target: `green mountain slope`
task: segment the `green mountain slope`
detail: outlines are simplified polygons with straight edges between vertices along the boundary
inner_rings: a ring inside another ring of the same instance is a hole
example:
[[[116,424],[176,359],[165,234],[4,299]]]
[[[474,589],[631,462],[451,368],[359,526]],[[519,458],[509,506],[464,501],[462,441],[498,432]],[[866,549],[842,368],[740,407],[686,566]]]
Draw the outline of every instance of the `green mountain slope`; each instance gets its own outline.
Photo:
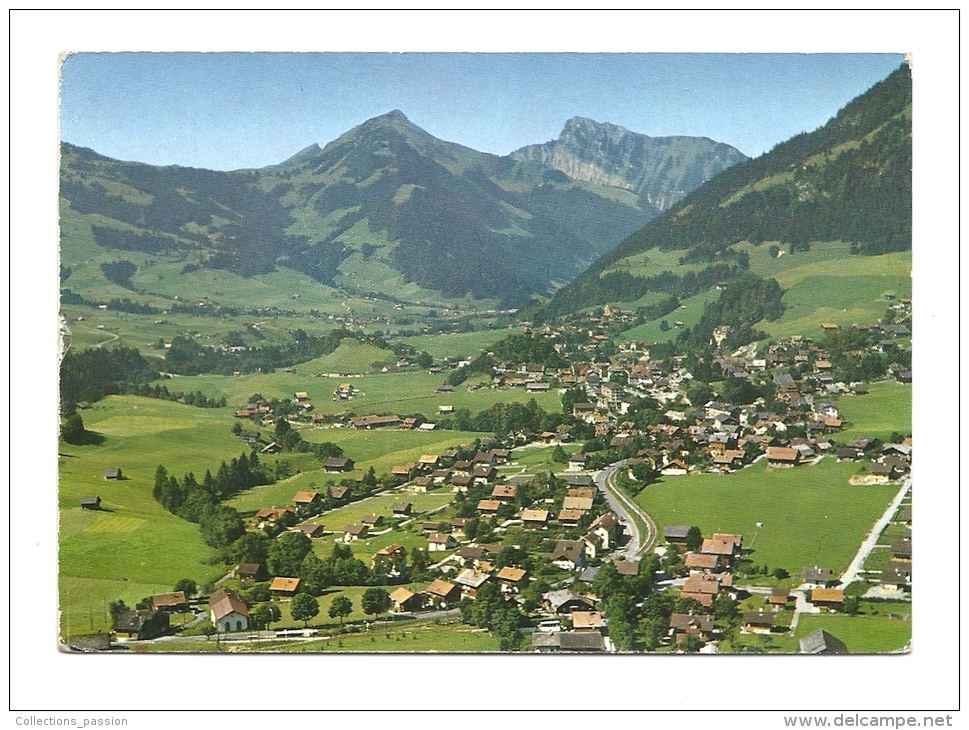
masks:
[[[62,145],[61,197],[74,217],[61,235],[67,261],[83,240],[92,239],[100,249],[182,258],[188,271],[201,267],[249,277],[289,268],[347,292],[425,298],[429,292],[521,305],[534,294],[550,294],[658,213],[656,207],[642,206],[637,191],[573,178],[543,163],[487,154],[434,138],[395,111],[359,125],[322,149],[315,144],[278,165],[256,170],[222,172],[119,162],[67,144]],[[598,163],[613,170],[626,165],[621,155]]]
[[[808,251],[815,241],[844,241],[852,255],[875,255],[911,249],[911,74],[904,66],[845,107],[822,128],[784,142],[762,156],[739,164],[721,173],[612,250],[568,286],[557,292],[547,310],[555,315],[606,302],[634,302],[652,292],[665,292],[685,299],[750,269],[750,252],[746,244],[775,246],[770,256],[784,262],[776,269],[797,265],[797,255],[785,259],[782,254]]]

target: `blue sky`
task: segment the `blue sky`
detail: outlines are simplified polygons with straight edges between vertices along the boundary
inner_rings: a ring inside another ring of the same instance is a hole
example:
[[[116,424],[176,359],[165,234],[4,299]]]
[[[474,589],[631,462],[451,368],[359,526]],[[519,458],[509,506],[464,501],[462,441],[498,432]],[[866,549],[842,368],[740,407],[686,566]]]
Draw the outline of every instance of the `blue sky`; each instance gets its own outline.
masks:
[[[62,64],[61,139],[119,159],[220,169],[256,167],[278,163],[314,142],[322,146],[369,118],[397,109],[434,136],[484,151],[504,155],[522,146],[556,138],[567,119],[579,115],[652,136],[697,135],[730,144],[753,157],[796,134],[819,127],[849,101],[886,76],[904,60],[900,54],[377,53],[143,53],[77,53]]]

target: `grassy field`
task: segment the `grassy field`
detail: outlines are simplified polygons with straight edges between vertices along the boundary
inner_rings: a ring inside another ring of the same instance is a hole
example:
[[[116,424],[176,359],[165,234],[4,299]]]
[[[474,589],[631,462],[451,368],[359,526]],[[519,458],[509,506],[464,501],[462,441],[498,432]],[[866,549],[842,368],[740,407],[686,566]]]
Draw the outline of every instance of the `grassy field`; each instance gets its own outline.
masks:
[[[199,389],[209,396],[224,395],[232,406],[244,405],[253,394],[259,393],[268,398],[292,398],[295,391],[305,391],[314,406],[314,412],[333,415],[351,412],[358,414],[378,413],[421,414],[433,421],[439,418],[438,407],[444,405],[468,409],[473,413],[487,409],[498,402],[527,402],[533,398],[544,410],[559,412],[561,408],[561,397],[555,390],[533,395],[520,388],[497,390],[485,387],[470,391],[465,384],[448,393],[438,393],[436,389],[444,384],[444,377],[439,374],[432,375],[424,371],[404,371],[392,373],[373,373],[350,379],[314,376],[333,367],[345,372],[338,362],[329,362],[330,367],[321,367],[318,359],[295,367],[293,374],[280,371],[270,374],[255,374],[236,377],[211,375],[203,375],[191,380],[191,390]],[[332,393],[342,382],[349,382],[361,392],[349,401],[334,401]],[[358,363],[371,357],[370,353],[355,359]],[[353,349],[366,347],[358,344]]]
[[[802,334],[812,336],[821,335],[821,322],[832,322],[844,325],[872,323],[883,317],[890,302],[884,296],[889,293],[899,297],[911,297],[911,251],[877,256],[859,256],[849,254],[850,244],[840,241],[812,243],[810,251],[771,257],[767,243],[756,246],[744,242],[733,248],[748,254],[751,272],[760,276],[776,278],[785,292],[783,300],[788,309],[776,322],[761,322],[758,326],[773,338]],[[688,327],[695,325],[703,311],[704,304],[717,298],[719,292],[709,291],[683,301],[685,307],[666,316],[624,332],[621,338],[627,340],[666,341],[677,336],[673,321],[682,321]],[[664,252],[654,249],[622,262],[622,267],[637,275],[648,276],[667,269],[680,275],[701,266],[694,264],[678,264],[679,251]],[[672,328],[665,332],[659,329],[661,319],[666,319]],[[626,302],[625,307],[636,306]]]
[[[800,334],[815,336],[821,334],[821,322],[832,322],[843,325],[874,323],[882,317],[890,303],[885,294],[893,294],[897,297],[911,297],[911,251],[874,256],[851,256],[838,261],[837,266],[832,266],[830,261],[819,261],[797,266],[779,273],[775,277],[785,292],[783,299],[787,309],[778,321],[761,323],[759,327],[775,338]],[[790,258],[796,260],[800,253]]]
[[[362,473],[372,465],[378,475],[388,474],[393,466],[417,461],[422,454],[437,454],[453,446],[471,443],[485,434],[455,431],[397,431],[393,430],[359,431],[347,429],[310,429],[303,431],[304,439],[313,442],[330,441],[340,445],[346,455],[354,460],[356,468],[350,475]],[[319,489],[332,482],[337,482],[349,475],[326,474],[318,461],[310,457],[311,465],[292,477],[274,484],[255,488],[236,496],[226,503],[242,512],[255,512],[261,507],[288,504],[296,492],[305,489]],[[281,460],[294,455],[280,455]],[[305,458],[304,454],[295,458]]]
[[[680,321],[687,327],[693,327],[698,323],[703,313],[705,305],[709,302],[715,301],[719,295],[714,289],[683,300],[679,308],[665,316],[638,326],[626,331],[621,334],[619,339],[627,341],[665,342],[675,339],[680,334],[680,329],[673,326],[675,322]],[[660,324],[664,319],[669,325],[669,329],[665,332],[660,328]]]
[[[168,513],[152,496],[155,474],[159,463],[178,478],[191,471],[198,477],[249,450],[231,432],[232,415],[228,409],[203,409],[167,401],[128,396],[110,396],[82,412],[86,428],[104,436],[102,444],[81,446],[59,444],[59,543],[60,603],[64,633],[109,627],[105,604],[122,597],[129,606],[149,594],[170,591],[179,578],[188,577],[202,584],[219,577],[220,569],[208,563],[214,551],[203,543],[198,526]],[[294,466],[319,463],[315,456],[303,454],[263,458],[270,467],[278,459],[288,461]],[[94,495],[102,497],[100,512],[81,510],[80,498]],[[125,479],[109,482],[102,477],[108,468],[121,468]]]
[[[193,470],[198,475],[243,452],[243,445],[231,434],[226,413],[219,409],[201,409],[170,402],[139,398],[112,396],[83,412],[86,427],[105,436],[101,445],[77,446],[60,444],[60,599],[64,631],[73,633],[79,624],[84,629],[108,627],[104,603],[121,597],[136,600],[157,591],[170,589],[183,576],[203,583],[216,578],[219,570],[207,562],[213,551],[203,543],[198,527],[165,511],[151,496],[156,468],[161,463],[177,476]],[[79,507],[81,496],[101,496],[102,512],[87,512]],[[122,468],[125,480],[104,481],[105,469]]]
[[[815,466],[807,465],[791,469],[771,470],[762,462],[727,476],[705,474],[686,477],[669,477],[647,487],[635,500],[655,521],[659,529],[672,524],[698,525],[705,535],[720,532],[743,534],[744,547],[752,548],[751,559],[755,565],[767,564],[771,570],[780,566],[795,576],[807,565],[824,565],[839,574],[847,567],[861,542],[897,490],[896,486],[850,487],[847,479],[859,469],[856,464],[838,463],[832,458],[826,458]]]
[[[430,652],[435,653],[482,653],[499,651],[499,640],[484,631],[463,625],[452,617],[432,621],[412,621],[376,624],[367,632],[340,634],[323,638],[293,641],[275,640],[239,643],[223,642],[219,648],[224,653],[317,653],[321,652],[372,653]],[[168,653],[174,652],[207,653],[217,651],[216,642],[201,640],[196,642],[152,644],[133,647],[135,652]],[[325,613],[321,602],[321,614]]]
[[[869,394],[861,396],[841,396],[835,402],[841,418],[846,422],[846,426],[838,435],[838,440],[845,441],[864,436],[887,441],[893,432],[911,433],[912,423],[912,386],[908,384],[900,384],[892,381],[869,384]]]
[[[401,338],[402,342],[429,353],[437,361],[442,361],[446,358],[457,360],[478,355],[482,350],[486,350],[495,343],[513,333],[518,332],[519,328],[509,329],[481,330],[472,332],[437,335],[425,335]]]
[[[818,629],[822,629],[844,642],[851,654],[881,654],[903,650],[910,644],[912,636],[912,624],[909,617],[911,606],[901,604],[892,610],[906,616],[905,620],[890,619],[887,614],[889,609],[884,606],[879,615],[804,615],[800,617],[794,636],[798,640]]]

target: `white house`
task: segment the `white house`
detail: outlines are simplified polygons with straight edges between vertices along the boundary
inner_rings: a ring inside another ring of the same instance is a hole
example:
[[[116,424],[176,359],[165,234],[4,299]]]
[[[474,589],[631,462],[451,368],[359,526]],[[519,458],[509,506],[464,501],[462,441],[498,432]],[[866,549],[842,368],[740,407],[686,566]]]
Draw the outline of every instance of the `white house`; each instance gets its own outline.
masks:
[[[219,633],[237,632],[247,630],[249,623],[249,611],[247,605],[234,594],[221,587],[210,595],[210,618]]]

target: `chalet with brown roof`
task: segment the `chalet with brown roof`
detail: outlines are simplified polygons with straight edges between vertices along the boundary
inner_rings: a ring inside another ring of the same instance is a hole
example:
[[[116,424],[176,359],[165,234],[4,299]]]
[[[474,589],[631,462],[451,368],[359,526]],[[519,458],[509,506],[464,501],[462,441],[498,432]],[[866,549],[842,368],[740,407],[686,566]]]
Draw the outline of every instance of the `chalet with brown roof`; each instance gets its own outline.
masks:
[[[402,571],[406,568],[406,563],[407,549],[398,544],[391,544],[377,551],[371,561],[371,569],[382,575],[393,577],[399,576]]]
[[[687,538],[691,527],[687,525],[666,525],[663,532],[664,540],[668,543],[680,545],[685,544]]]
[[[613,564],[616,570],[620,575],[627,576],[638,576],[640,571],[640,566],[638,561],[619,560]]]
[[[601,613],[597,611],[573,610],[571,613],[571,618],[573,631],[580,632],[600,632],[605,626],[605,621]]]
[[[396,517],[404,517],[410,515],[413,507],[412,502],[395,502],[392,506],[392,514]]]
[[[583,486],[571,486],[571,484],[567,494],[568,497],[576,498],[591,499],[594,501],[596,494],[596,488],[587,485]],[[575,480],[580,483],[584,480],[578,479]]]
[[[558,567],[563,569],[572,571],[585,566],[586,562],[585,557],[585,543],[580,540],[557,540],[551,556],[551,562]]]
[[[298,491],[294,497],[293,501],[297,509],[303,509],[303,510],[320,508],[321,502],[321,496],[316,491]]]
[[[169,614],[164,611],[128,610],[122,612],[113,622],[111,629],[116,638],[124,639],[147,640],[161,635],[168,631],[170,624]]]
[[[469,487],[472,483],[473,479],[470,475],[464,474],[453,474],[450,478],[450,484],[451,482],[453,492],[466,492]]]
[[[256,512],[256,519],[261,522],[270,523],[274,523],[287,514],[295,514],[295,508],[289,506],[281,508],[263,508]]]
[[[355,465],[352,459],[345,457],[329,457],[324,462],[324,468],[327,473],[339,473],[352,471]]]
[[[370,430],[378,428],[394,427],[400,425],[401,419],[395,415],[385,416],[370,415],[351,418],[349,424],[351,428],[359,430]]]
[[[324,526],[318,523],[312,522],[303,522],[297,526],[297,530],[311,538],[320,538],[324,533]]]
[[[904,560],[911,561],[912,557],[912,541],[903,539],[892,541],[890,549],[894,560],[899,561]]]
[[[362,516],[360,522],[372,528],[381,526],[384,521],[384,517],[375,513],[370,513]]]
[[[431,582],[424,592],[434,606],[448,606],[453,604],[460,600],[461,596],[461,589],[456,585],[439,578]]]
[[[570,510],[577,510],[582,512],[586,512],[592,509],[593,505],[593,499],[590,497],[578,497],[566,496],[563,500],[563,509]]]
[[[390,599],[393,605],[393,611],[397,613],[419,611],[422,607],[423,601],[423,597],[418,593],[411,591],[405,587],[399,587],[390,594]]]
[[[284,598],[288,599],[294,597],[299,589],[300,579],[295,577],[286,577],[276,576],[272,581],[269,587],[270,593],[276,598],[282,599]]]
[[[176,592],[153,595],[151,601],[153,610],[161,610],[169,612],[180,612],[188,610],[188,602],[184,591],[178,591]]]
[[[708,641],[714,630],[714,616],[706,614],[694,615],[693,614],[673,613],[670,618],[670,628],[675,635],[689,635],[696,636],[703,641]]]
[[[511,501],[515,499],[517,495],[517,487],[513,484],[500,484],[495,486],[491,494],[491,498],[503,501]]]
[[[456,548],[458,544],[457,540],[450,534],[446,534],[438,532],[432,532],[428,537],[428,552],[444,551]]]
[[[234,572],[237,579],[245,581],[259,581],[264,580],[268,577],[263,565],[259,563],[242,563],[237,566]]]
[[[483,514],[492,514],[496,513],[503,503],[497,500],[491,500],[483,499],[485,500],[480,500],[477,506],[477,511]]]
[[[283,450],[283,446],[274,441],[264,447],[259,453],[266,454],[274,454],[279,453]]]
[[[741,623],[742,633],[770,634],[774,624],[774,616],[773,612],[755,611],[743,612]]]
[[[807,566],[802,571],[802,583],[815,587],[826,587],[830,585],[832,581],[830,569],[817,566]]]
[[[333,485],[329,487],[330,497],[336,502],[342,502],[348,497],[349,487],[340,485]]]
[[[509,566],[505,566],[499,570],[495,576],[498,581],[503,584],[503,587],[512,589],[516,592],[526,586],[528,582],[528,576],[527,571],[521,568]]]
[[[549,518],[549,511],[542,509],[523,509],[520,514],[521,521],[524,527],[538,528],[546,526]]]
[[[740,552],[740,536],[736,535],[715,534],[712,538],[704,539],[699,552],[705,555],[713,555],[718,556],[720,564],[725,567],[729,567],[734,559]]]
[[[720,568],[720,556],[715,554],[709,554],[688,552],[684,555],[684,565],[693,572],[714,572]]]
[[[572,509],[562,509],[558,514],[557,518],[563,527],[573,527],[577,526],[579,521],[584,513],[582,510]]]
[[[813,588],[810,593],[810,602],[816,606],[826,610],[830,610],[834,611],[843,609],[844,594],[842,589],[834,588]]]
[[[472,475],[474,483],[483,484],[494,482],[498,475],[496,467],[489,465],[479,465],[474,468]]]
[[[691,467],[683,461],[679,459],[674,459],[667,462],[662,468],[660,473],[664,476],[681,476],[689,474]]]
[[[607,550],[616,545],[622,532],[622,527],[616,514],[612,512],[606,512],[594,520],[590,526],[590,531],[601,538],[603,549]]]
[[[391,476],[397,478],[410,479],[412,473],[416,466],[413,462],[408,464],[396,465],[391,469]]]
[[[719,592],[720,588],[720,582],[712,577],[705,575],[692,575],[686,581],[682,587],[681,592],[682,597],[694,599],[706,608],[712,607],[714,600]]]
[[[569,457],[568,465],[568,469],[576,471],[583,470],[585,467],[587,458],[585,453],[581,452],[577,452]]]
[[[794,448],[777,446],[769,446],[766,450],[766,454],[769,465],[776,468],[792,467],[798,464],[801,458],[801,453]]]
[[[766,600],[775,612],[782,609],[787,605],[791,597],[789,589],[776,587],[772,589],[770,594]]]
[[[466,525],[470,520],[472,518],[458,517],[451,520],[451,532],[457,537],[463,537]]]
[[[343,527],[342,531],[344,534],[344,542],[349,542],[365,538],[368,534],[370,529],[368,525],[354,524],[348,524]]]
[[[881,576],[881,587],[885,592],[896,593],[902,591],[911,587],[912,562],[908,561],[889,561],[883,570]]]
[[[472,565],[478,567],[481,561],[485,559],[489,552],[484,547],[478,546],[464,546],[455,554],[461,559],[464,566]]]

